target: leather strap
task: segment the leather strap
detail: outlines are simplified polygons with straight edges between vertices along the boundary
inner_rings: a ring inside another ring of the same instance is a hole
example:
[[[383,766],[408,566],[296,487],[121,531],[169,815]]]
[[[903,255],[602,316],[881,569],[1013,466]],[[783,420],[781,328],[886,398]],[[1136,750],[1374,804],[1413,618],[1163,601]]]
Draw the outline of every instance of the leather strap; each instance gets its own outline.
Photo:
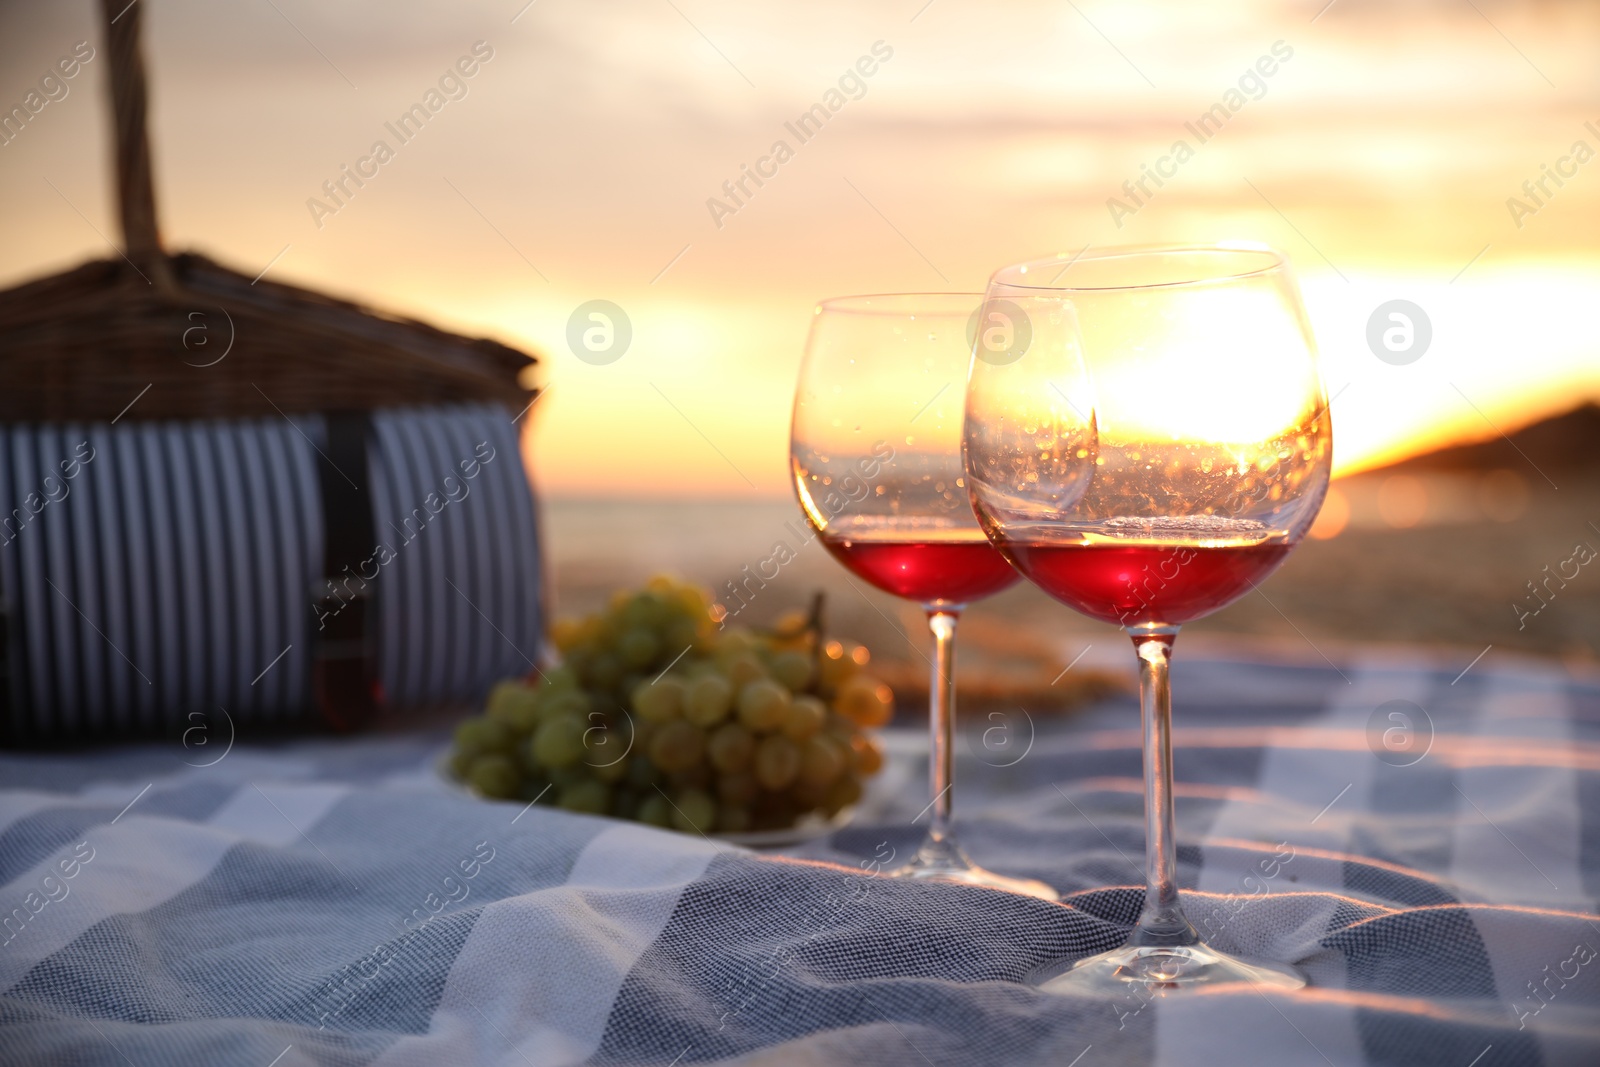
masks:
[[[375,674],[372,636],[374,583],[361,577],[361,570],[374,553],[375,537],[367,453],[371,422],[368,412],[334,412],[326,415],[327,440],[318,462],[324,529],[323,583],[313,590],[312,603],[315,619],[312,678],[314,704],[322,720],[336,731],[349,732],[371,724],[383,704],[383,695]]]

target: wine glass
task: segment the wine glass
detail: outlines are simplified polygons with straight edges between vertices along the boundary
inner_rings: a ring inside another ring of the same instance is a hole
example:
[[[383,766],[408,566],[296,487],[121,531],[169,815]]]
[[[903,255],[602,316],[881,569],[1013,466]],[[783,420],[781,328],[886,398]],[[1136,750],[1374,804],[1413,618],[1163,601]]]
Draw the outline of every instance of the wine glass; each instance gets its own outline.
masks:
[[[1210,613],[1251,591],[1277,567],[1309,528],[1326,493],[1331,462],[1331,426],[1309,325],[1288,262],[1269,248],[1231,246],[1113,250],[1009,266],[992,275],[982,313],[1016,338],[997,358],[979,348],[971,364],[964,435],[965,464],[974,508],[990,539],[1021,572],[1055,599],[1129,633],[1139,660],[1146,820],[1146,892],[1141,916],[1125,946],[1087,959],[1046,964],[1031,979],[1047,989],[1126,991],[1131,983],[1158,990],[1240,980],[1297,989],[1305,979],[1289,966],[1236,959],[1205,945],[1180,908],[1176,875],[1171,756],[1169,659],[1180,625]],[[1088,381],[1073,377],[1081,359]]]
[[[951,833],[954,701],[953,652],[957,622],[964,605],[1012,586],[1019,576],[981,531],[968,500],[961,460],[962,401],[970,356],[969,337],[980,294],[904,294],[848,297],[825,301],[815,308],[792,415],[791,463],[799,505],[827,548],[852,574],[884,591],[921,604],[933,635],[930,688],[930,826],[911,862],[890,874],[979,885],[1054,900],[1058,894],[1044,883],[994,874],[970,862]]]

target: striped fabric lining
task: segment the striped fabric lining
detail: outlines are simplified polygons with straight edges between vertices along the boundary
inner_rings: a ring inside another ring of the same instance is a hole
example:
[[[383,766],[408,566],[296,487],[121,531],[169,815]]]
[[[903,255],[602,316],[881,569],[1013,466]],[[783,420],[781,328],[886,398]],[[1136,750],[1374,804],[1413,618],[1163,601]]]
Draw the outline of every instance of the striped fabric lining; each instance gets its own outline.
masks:
[[[13,678],[3,731],[12,740],[177,734],[196,724],[220,724],[219,708],[234,722],[268,724],[296,719],[308,709],[315,624],[312,597],[325,587],[316,451],[325,431],[320,416],[226,422],[73,424],[0,427],[0,530],[0,583],[8,613],[6,658]],[[497,406],[465,406],[375,413],[370,457],[375,528],[396,557],[371,579],[378,609],[372,631],[384,693],[395,706],[476,701],[497,678],[527,673],[539,646],[541,579],[537,521],[515,428]],[[462,496],[432,515],[429,494]],[[464,460],[477,465],[473,479],[462,474]]]
[[[1600,775],[1600,688],[1539,664],[1481,665],[1455,686],[1458,670],[1376,656],[1330,670],[1188,657],[1176,671],[1181,877],[1190,914],[1222,946],[1299,964],[1315,984],[1293,995],[1228,989],[1148,1004],[1042,996],[1017,981],[1042,960],[1096,951],[1120,940],[1138,908],[1139,795],[1134,706],[1124,700],[1039,728],[1032,754],[1010,768],[986,766],[961,749],[959,817],[968,846],[985,865],[1047,879],[1066,894],[1066,906],[957,886],[900,883],[860,873],[865,859],[914,844],[918,787],[872,801],[871,820],[779,859],[605,820],[468,800],[428,777],[439,739],[395,737],[236,750],[214,768],[184,768],[178,745],[67,757],[1,757],[0,907],[17,905],[84,842],[97,851],[70,882],[72,894],[29,915],[0,952],[0,1062],[351,1064],[987,1063],[1592,1064],[1600,1044],[1600,960],[1574,948],[1600,948],[1600,921],[1586,889],[1600,869],[1576,801]],[[1434,749],[1412,768],[1384,765],[1365,745],[1366,719],[1389,699],[1412,699],[1435,717]],[[1259,894],[1242,881],[1285,841],[1296,852]]]

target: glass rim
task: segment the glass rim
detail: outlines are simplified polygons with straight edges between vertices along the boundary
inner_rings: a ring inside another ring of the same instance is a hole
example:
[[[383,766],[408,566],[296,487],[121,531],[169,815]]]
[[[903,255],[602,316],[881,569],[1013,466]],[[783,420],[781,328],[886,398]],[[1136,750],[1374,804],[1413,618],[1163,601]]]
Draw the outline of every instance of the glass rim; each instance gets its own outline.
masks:
[[[1241,280],[1287,269],[1290,262],[1285,254],[1263,243],[1253,242],[1219,242],[1211,244],[1191,244],[1112,246],[1090,252],[1087,247],[1075,255],[1064,253],[1007,265],[991,274],[989,285],[1043,292],[1105,292],[1202,286]],[[1056,278],[1081,261],[1106,262],[1122,259],[1140,259],[1155,260],[1162,256],[1223,255],[1266,259],[1261,265],[1239,270],[1230,270],[1167,281],[1141,282],[1126,284],[1062,284],[1054,281],[1043,284],[1013,280],[1031,270],[1047,268],[1066,261]]]
[[[937,292],[905,292],[845,295],[817,301],[813,314],[817,315],[825,311],[860,315],[953,314],[952,306],[956,300],[972,301],[968,313],[983,303],[984,292],[941,291]],[[906,301],[904,308],[871,306],[872,301]],[[952,307],[930,306],[936,301],[948,301]],[[925,301],[929,304],[918,308],[911,301]]]

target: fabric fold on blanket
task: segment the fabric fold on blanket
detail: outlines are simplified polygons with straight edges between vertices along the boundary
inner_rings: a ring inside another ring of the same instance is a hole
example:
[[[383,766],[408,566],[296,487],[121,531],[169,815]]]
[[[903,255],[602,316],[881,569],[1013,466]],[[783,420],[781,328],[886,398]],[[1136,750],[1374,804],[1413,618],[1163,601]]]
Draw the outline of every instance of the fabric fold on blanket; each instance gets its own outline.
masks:
[[[1043,995],[1022,981],[1038,965],[1118,945],[1138,912],[1143,850],[1136,705],[1124,697],[1062,719],[1029,719],[1026,756],[987,751],[981,722],[958,741],[957,825],[979,863],[1057,886],[1060,905],[981,889],[881,878],[915,847],[925,784],[913,772],[894,793],[873,793],[851,826],[776,854],[538,806],[479,802],[437,779],[440,734],[237,745],[203,768],[179,743],[86,753],[0,754],[0,1063],[292,1067],[296,1065],[851,1064],[1434,1064],[1463,1067],[1600,1063],[1600,684],[1539,661],[1463,664],[1389,653],[1329,665],[1216,654],[1179,658],[1174,689],[1180,875],[1187,914],[1217,948],[1300,966],[1313,984],[1292,994],[1229,986],[1170,997]]]

